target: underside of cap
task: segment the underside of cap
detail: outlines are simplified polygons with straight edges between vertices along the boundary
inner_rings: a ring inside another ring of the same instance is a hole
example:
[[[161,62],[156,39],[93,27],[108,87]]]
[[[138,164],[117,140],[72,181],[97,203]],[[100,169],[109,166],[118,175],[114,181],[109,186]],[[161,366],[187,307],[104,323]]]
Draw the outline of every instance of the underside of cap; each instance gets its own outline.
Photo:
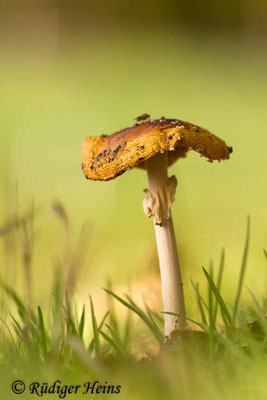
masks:
[[[168,152],[168,164],[171,165],[178,159],[186,156],[187,150],[192,150],[197,151],[200,155],[205,157],[211,162],[215,160],[221,161],[228,158],[232,150],[222,140],[201,127],[179,120],[162,118],[137,124],[108,136],[104,135],[85,139],[82,146],[82,168],[85,175],[88,179],[106,181],[113,179],[134,167],[138,167],[145,168],[145,161],[159,153]]]

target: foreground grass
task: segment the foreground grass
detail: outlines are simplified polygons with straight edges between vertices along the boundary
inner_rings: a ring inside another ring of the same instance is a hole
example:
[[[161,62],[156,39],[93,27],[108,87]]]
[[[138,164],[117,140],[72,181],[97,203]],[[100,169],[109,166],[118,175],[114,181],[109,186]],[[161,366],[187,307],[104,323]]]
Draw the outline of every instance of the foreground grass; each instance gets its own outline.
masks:
[[[7,228],[24,231],[26,300],[22,300],[15,290],[4,284],[2,290],[0,345],[0,362],[1,390],[4,399],[18,398],[17,394],[11,392],[12,381],[19,380],[25,382],[26,392],[18,396],[23,399],[44,397],[55,398],[83,398],[87,395],[96,398],[149,399],[192,399],[196,398],[215,399],[262,399],[267,398],[267,389],[265,383],[267,371],[267,354],[266,350],[267,324],[265,313],[265,301],[259,301],[251,291],[253,307],[240,307],[240,301],[243,288],[249,245],[249,221],[235,302],[231,305],[227,304],[221,293],[225,264],[225,255],[223,250],[217,275],[212,265],[209,269],[203,268],[203,273],[206,279],[206,296],[201,295],[199,286],[192,281],[196,296],[196,306],[199,312],[199,320],[188,318],[191,330],[175,333],[170,340],[166,341],[163,334],[163,314],[154,313],[146,304],[141,309],[128,294],[123,298],[114,293],[110,284],[105,290],[109,299],[110,308],[101,320],[95,313],[93,300],[90,296],[90,311],[84,308],[79,312],[75,303],[74,294],[75,269],[73,264],[65,278],[59,271],[55,274],[51,308],[43,310],[39,305],[36,310],[31,306],[30,283],[30,259],[32,218],[17,219],[15,225]],[[148,342],[154,342],[157,350],[153,355],[149,354],[141,358],[137,356],[137,348],[144,336]],[[55,210],[68,232],[68,219],[61,205],[56,205]],[[43,394],[40,388],[30,393],[29,385],[34,382],[43,384]],[[49,394],[45,392],[58,379],[57,392]],[[138,336],[135,327],[139,320],[143,323],[142,335]],[[128,313],[126,318],[122,319],[118,311],[121,307],[125,307]],[[78,261],[82,260],[83,234],[81,236]],[[68,385],[81,385],[75,393]]]

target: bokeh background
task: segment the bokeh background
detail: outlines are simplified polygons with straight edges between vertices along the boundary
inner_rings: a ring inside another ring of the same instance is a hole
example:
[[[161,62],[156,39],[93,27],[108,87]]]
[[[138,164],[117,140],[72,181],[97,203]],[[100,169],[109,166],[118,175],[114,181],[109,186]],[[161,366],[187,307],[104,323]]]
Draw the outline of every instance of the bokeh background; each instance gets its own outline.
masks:
[[[142,209],[143,189],[147,187],[146,173],[138,169],[126,173],[113,181],[105,183],[86,181],[81,171],[80,151],[82,140],[87,136],[112,133],[134,123],[134,118],[143,113],[149,113],[154,117],[174,117],[201,125],[225,140],[235,150],[229,161],[211,164],[193,152],[170,168],[170,173],[177,176],[179,184],[173,214],[183,273],[188,309],[194,315],[190,278],[202,282],[201,266],[208,267],[212,258],[217,269],[222,247],[226,249],[226,271],[224,291],[229,301],[236,288],[245,237],[247,215],[251,216],[251,240],[246,284],[258,295],[265,293],[267,280],[263,249],[266,245],[267,226],[266,221],[267,188],[266,183],[267,109],[267,30],[266,19],[267,3],[263,0],[209,0],[185,2],[170,0],[125,1],[121,0],[73,1],[51,0],[1,2],[0,25],[0,112],[1,180],[0,225],[4,226],[18,210],[22,214],[30,208],[33,200],[37,211],[35,226],[36,237],[32,262],[33,295],[35,303],[45,303],[51,295],[51,284],[57,260],[64,251],[65,239],[62,227],[52,210],[51,202],[57,200],[63,204],[71,222],[72,235],[69,244],[74,245],[85,220],[88,224],[87,257],[81,269],[77,286],[77,298],[84,302],[89,291],[97,300],[95,306],[101,308],[104,301],[101,290],[109,277],[118,290],[127,291],[130,286],[134,294],[143,295],[160,310],[160,286],[152,220],[146,218]],[[19,245],[8,257],[3,240],[1,253],[2,277],[23,292],[22,254]]]

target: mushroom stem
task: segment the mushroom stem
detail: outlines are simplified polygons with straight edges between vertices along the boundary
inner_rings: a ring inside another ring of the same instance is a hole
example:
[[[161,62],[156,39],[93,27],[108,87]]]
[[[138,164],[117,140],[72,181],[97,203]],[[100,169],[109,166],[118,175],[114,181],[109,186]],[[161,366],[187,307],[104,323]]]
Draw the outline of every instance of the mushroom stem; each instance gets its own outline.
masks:
[[[160,226],[154,216],[154,223],[161,277],[163,306],[163,311],[170,312],[180,315],[178,316],[164,314],[165,328],[165,337],[169,338],[174,330],[182,330],[187,328],[186,319],[186,314],[183,290],[183,286],[181,273],[173,225],[172,218],[169,210],[167,210],[167,214],[169,214],[169,218],[163,219]],[[150,191],[154,199],[156,199],[161,214],[166,214],[166,210],[170,205],[165,194],[168,183],[168,173],[167,169],[168,159],[168,153],[165,153],[157,155],[146,161],[146,167],[148,175],[149,185]]]

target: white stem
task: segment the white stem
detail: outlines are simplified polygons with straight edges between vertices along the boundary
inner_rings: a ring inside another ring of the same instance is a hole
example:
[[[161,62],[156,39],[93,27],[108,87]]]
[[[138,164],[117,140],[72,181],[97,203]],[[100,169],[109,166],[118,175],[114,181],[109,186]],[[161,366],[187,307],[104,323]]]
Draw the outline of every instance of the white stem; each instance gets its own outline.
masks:
[[[164,314],[165,328],[165,336],[169,338],[173,331],[187,328],[186,320],[185,318],[186,314],[181,273],[174,231],[171,214],[168,220],[162,221],[162,225],[157,225],[154,217],[154,221],[156,238],[161,277],[163,305],[163,311],[171,312],[180,315],[180,317]],[[168,155],[165,153],[157,155],[146,162],[146,166],[148,175],[150,192],[154,198],[159,197],[160,207],[169,207],[169,204],[166,204],[166,199],[163,194],[168,181],[168,174],[167,169]]]

